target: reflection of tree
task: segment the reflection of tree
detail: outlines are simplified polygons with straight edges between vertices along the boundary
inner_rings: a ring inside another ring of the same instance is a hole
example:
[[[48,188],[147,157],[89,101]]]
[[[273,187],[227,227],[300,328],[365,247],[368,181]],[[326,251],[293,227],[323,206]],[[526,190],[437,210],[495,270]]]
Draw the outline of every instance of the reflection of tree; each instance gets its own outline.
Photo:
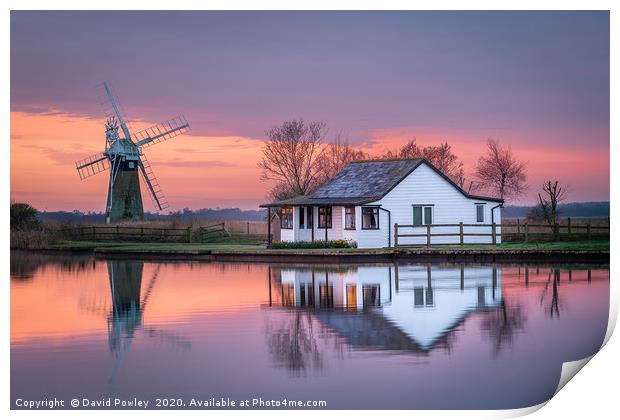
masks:
[[[560,281],[560,269],[554,269],[556,270],[550,271],[540,300],[542,306],[545,299],[549,293],[549,287],[551,284],[551,300],[545,309],[545,313],[549,314],[551,318],[557,317],[558,319],[560,316],[560,308],[558,288]],[[551,277],[553,273],[553,282],[551,282]]]
[[[502,349],[511,346],[517,334],[523,330],[527,319],[524,313],[523,309],[519,303],[512,305],[503,297],[498,308],[494,310],[487,312],[482,324],[481,329],[487,333],[493,342],[493,350],[494,356],[498,356]]]
[[[312,318],[311,312],[296,310],[288,313],[292,316],[287,316],[280,328],[272,329],[268,329],[268,344],[269,350],[277,365],[283,367],[296,374],[300,375],[304,375],[307,370],[311,368],[318,370],[322,369],[323,365],[323,357],[314,334]]]
[[[10,254],[10,273],[13,280],[23,281],[32,279],[37,270],[47,266],[53,266],[66,273],[78,273],[87,270],[94,270],[95,259],[90,255],[78,254],[47,254],[39,252],[29,252],[16,250],[12,250]]]

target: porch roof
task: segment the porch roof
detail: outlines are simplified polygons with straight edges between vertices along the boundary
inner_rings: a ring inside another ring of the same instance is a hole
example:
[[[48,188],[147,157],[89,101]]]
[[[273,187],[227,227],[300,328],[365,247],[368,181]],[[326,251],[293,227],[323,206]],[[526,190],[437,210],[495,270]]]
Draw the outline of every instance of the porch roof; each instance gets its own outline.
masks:
[[[276,201],[271,203],[263,204],[259,206],[264,208],[271,207],[305,206],[351,206],[364,204],[379,200],[382,197],[365,197],[343,198],[314,198],[311,196],[298,196],[290,199]]]

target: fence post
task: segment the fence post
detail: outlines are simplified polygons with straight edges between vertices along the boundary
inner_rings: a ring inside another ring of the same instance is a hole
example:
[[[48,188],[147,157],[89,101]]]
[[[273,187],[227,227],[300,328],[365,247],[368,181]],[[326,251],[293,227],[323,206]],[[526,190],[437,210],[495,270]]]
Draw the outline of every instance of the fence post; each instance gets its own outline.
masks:
[[[120,225],[116,225],[116,239],[119,240],[120,240]]]
[[[251,222],[247,221],[247,233],[249,236],[250,232],[250,223]]]
[[[527,221],[524,225],[524,242],[527,243],[528,241],[528,225]]]
[[[567,233],[570,234],[571,234],[571,219],[569,216],[567,219]]]
[[[495,245],[496,243],[496,222],[492,223],[492,244]]]
[[[591,226],[589,222],[587,225],[587,238],[590,239],[591,237]]]
[[[429,224],[426,225],[427,231],[427,247],[429,247],[430,249],[431,243],[431,225]]]
[[[394,225],[394,247],[398,247],[398,225],[396,222]]]
[[[463,226],[463,222],[460,222],[459,225],[459,231],[460,241],[460,245],[464,245],[464,235]]]
[[[192,241],[192,227],[190,224],[187,229],[187,239],[188,243],[191,243]]]
[[[92,239],[95,240],[96,240],[96,233],[95,226],[92,226]]]
[[[517,218],[517,234],[520,234],[520,220],[521,219]]]

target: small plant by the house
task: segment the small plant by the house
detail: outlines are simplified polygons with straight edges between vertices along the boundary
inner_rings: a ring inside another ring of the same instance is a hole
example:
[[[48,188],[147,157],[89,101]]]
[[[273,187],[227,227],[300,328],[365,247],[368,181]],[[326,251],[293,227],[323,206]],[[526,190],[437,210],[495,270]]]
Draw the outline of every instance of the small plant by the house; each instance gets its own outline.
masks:
[[[271,246],[272,249],[315,249],[338,248],[357,248],[357,242],[350,240],[338,239],[340,240],[332,240],[324,241],[326,240],[310,241],[274,241]]]

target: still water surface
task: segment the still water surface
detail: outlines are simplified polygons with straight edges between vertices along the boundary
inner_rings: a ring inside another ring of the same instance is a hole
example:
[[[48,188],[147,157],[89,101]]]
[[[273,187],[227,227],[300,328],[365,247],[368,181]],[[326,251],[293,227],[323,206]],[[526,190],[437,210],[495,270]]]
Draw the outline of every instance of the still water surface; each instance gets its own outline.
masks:
[[[464,409],[517,408],[537,404],[551,397],[558,383],[562,363],[591,355],[599,349],[605,335],[609,306],[609,266],[583,265],[378,264],[368,265],[304,265],[103,260],[82,256],[47,256],[39,254],[11,253],[11,398],[13,407],[16,399],[75,398],[103,399],[109,397],[149,399],[174,398],[207,400],[211,398],[325,400],[328,408],[372,409]]]

